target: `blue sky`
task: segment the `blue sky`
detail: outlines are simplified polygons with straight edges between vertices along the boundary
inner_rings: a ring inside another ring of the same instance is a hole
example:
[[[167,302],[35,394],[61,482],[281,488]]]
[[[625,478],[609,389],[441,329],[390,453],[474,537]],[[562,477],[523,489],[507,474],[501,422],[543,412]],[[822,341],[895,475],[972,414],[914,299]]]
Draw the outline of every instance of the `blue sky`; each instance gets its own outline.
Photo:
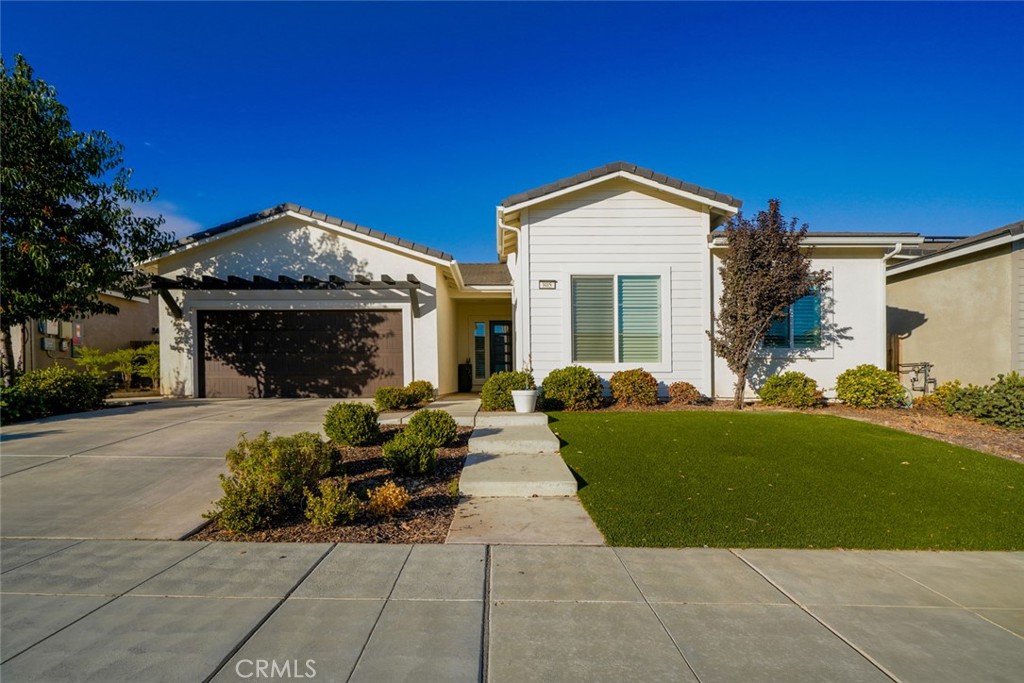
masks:
[[[73,3],[4,3],[0,11],[0,43],[6,61],[23,52],[41,77],[57,87],[77,129],[103,129],[123,143],[138,184],[160,189],[158,207],[179,232],[211,226],[287,200],[451,252],[462,261],[494,260],[494,207],[504,197],[611,161],[624,160],[740,197],[751,212],[778,196],[786,213],[808,222],[813,230],[910,230],[933,234],[970,234],[1024,218],[1024,64],[1020,44],[1024,3],[796,4],[637,4]]]

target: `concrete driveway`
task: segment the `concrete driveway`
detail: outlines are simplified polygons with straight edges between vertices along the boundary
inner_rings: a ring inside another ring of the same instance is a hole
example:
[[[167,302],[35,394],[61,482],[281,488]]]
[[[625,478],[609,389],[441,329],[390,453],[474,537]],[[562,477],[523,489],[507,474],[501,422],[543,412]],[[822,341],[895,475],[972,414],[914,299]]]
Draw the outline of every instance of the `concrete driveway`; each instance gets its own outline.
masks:
[[[224,471],[224,453],[235,444],[240,431],[252,436],[264,430],[279,434],[321,430],[323,415],[334,400],[306,399],[274,400],[175,400],[57,417],[4,427],[0,436],[0,536],[11,538],[178,539],[202,523],[202,515],[221,494],[217,474]]]

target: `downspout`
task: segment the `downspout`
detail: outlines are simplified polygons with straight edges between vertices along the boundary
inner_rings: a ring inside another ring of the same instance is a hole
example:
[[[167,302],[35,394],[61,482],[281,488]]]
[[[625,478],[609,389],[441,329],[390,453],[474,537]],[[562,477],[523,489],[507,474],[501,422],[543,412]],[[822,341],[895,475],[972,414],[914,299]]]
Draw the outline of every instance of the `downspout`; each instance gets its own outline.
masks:
[[[529,285],[528,278],[522,275],[526,267],[526,263],[521,252],[523,243],[522,236],[522,229],[507,224],[502,220],[503,216],[502,206],[496,209],[496,220],[499,236],[502,230],[508,230],[514,232],[517,237],[517,250],[515,264],[519,272],[519,277],[513,277],[513,290],[514,302],[519,304],[515,307],[521,324],[523,343],[523,357],[517,360],[522,367],[532,355],[532,341],[530,331],[530,325],[523,305],[524,295],[529,296]],[[526,289],[518,291],[517,285],[524,285]]]
[[[901,253],[903,249],[903,242],[897,242],[893,250],[883,255],[881,260],[882,268],[882,285],[881,290],[882,294],[881,309],[883,334],[882,341],[881,357],[882,361],[880,367],[884,368],[888,366],[888,336],[889,332],[888,327],[887,302],[887,281],[886,270],[889,260]]]

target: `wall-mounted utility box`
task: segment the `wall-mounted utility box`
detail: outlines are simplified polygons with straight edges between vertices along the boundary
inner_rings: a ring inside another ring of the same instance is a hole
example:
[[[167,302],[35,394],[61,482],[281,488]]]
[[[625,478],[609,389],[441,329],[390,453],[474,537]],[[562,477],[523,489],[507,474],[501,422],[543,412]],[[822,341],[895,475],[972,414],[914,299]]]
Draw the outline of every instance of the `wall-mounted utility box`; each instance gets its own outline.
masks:
[[[52,337],[44,337],[40,339],[40,346],[42,350],[47,351],[52,351],[56,349],[56,339]]]

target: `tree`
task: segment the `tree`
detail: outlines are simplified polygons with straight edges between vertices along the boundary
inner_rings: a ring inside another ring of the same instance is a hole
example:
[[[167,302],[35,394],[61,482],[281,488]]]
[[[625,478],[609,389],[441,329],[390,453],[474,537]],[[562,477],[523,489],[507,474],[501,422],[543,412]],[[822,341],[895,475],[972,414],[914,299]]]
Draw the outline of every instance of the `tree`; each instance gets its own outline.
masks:
[[[134,297],[147,285],[147,276],[136,268],[137,263],[170,245],[170,236],[159,229],[164,218],[136,216],[132,208],[156,197],[156,190],[130,188],[131,170],[123,167],[123,147],[102,131],[83,133],[73,130],[66,109],[57,99],[56,89],[36,77],[23,56],[18,55],[12,70],[0,59],[0,109],[0,216],[2,220],[2,240],[0,244],[0,326],[4,339],[4,372],[10,381],[15,371],[11,331],[33,319],[68,320],[104,313],[117,314],[117,307],[98,298],[101,292],[115,290]]]
[[[120,377],[122,382],[123,388],[128,389],[131,387],[132,376],[139,368],[141,359],[139,353],[136,349],[128,348],[123,348],[110,352],[102,357],[106,365],[110,365],[113,369]]]
[[[774,319],[783,315],[789,305],[827,283],[828,273],[824,271],[812,271],[810,265],[810,250],[800,246],[809,226],[793,219],[787,223],[780,211],[779,200],[771,199],[767,211],[760,211],[752,222],[741,214],[733,218],[723,231],[728,244],[719,269],[723,288],[713,332],[709,332],[714,352],[725,361],[737,378],[734,388],[734,407],[741,410],[751,364],[760,349]]]

